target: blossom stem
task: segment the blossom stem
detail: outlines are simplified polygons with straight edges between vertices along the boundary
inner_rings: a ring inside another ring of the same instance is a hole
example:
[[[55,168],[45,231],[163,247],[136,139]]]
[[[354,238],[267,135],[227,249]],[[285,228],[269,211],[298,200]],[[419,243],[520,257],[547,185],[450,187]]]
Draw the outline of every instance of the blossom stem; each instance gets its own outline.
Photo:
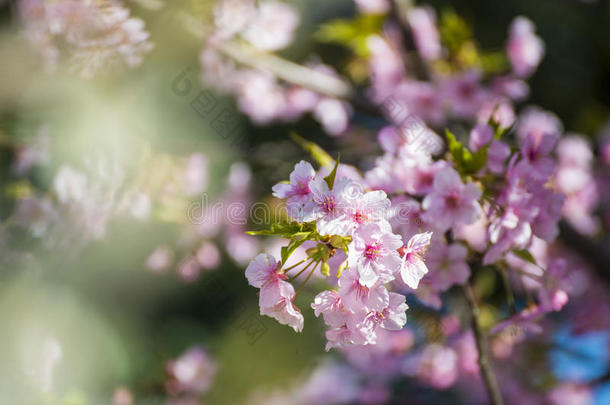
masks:
[[[307,260],[308,259],[303,259],[303,260],[283,270],[285,272],[287,272],[298,266]]]
[[[295,275],[292,277],[291,277],[289,281],[291,282],[292,281],[302,274],[310,265],[314,263],[314,261],[312,260],[303,268]]]
[[[314,267],[312,269],[303,283],[299,287],[295,293],[295,297],[298,295],[301,290],[302,290],[309,280],[318,266],[321,262],[319,260]]]
[[[488,393],[492,405],[503,405],[503,400],[501,396],[498,384],[491,364],[489,360],[488,345],[486,336],[479,323],[479,315],[480,313],[472,287],[468,284],[463,287],[465,295],[471,314],[471,321],[473,332],[475,338],[478,354],[478,362],[480,369],[481,375]]]

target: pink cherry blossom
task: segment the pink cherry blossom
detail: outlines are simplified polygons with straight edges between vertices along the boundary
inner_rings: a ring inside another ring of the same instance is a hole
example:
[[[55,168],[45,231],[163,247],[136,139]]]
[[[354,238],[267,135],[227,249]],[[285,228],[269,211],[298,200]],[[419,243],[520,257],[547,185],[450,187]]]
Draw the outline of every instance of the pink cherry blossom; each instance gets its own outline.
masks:
[[[503,142],[499,140],[494,140],[489,144],[488,154],[487,167],[490,172],[494,174],[502,174],[505,169],[505,163],[510,155],[510,147]]]
[[[287,199],[286,204],[286,209],[289,216],[298,221],[302,221],[304,217],[304,206],[311,201],[312,196],[309,187],[309,182],[315,177],[315,171],[309,162],[301,161],[295,165],[294,169],[290,175],[290,183],[279,183],[273,186],[273,195],[278,198],[283,199]]]
[[[351,234],[351,224],[348,220],[346,209],[350,206],[352,197],[354,192],[361,189],[350,180],[346,178],[340,178],[336,180],[332,190],[328,186],[325,180],[321,176],[317,176],[309,182],[313,201],[305,207],[304,221],[316,220],[317,231],[322,235],[342,235],[346,236]]]
[[[352,311],[356,312],[363,309],[370,310],[381,311],[389,305],[389,297],[387,289],[382,284],[375,284],[369,287],[365,286],[360,283],[360,276],[356,268],[349,268],[343,272],[339,280],[339,294],[344,307]]]
[[[469,118],[473,117],[482,105],[485,100],[486,94],[479,82],[480,73],[474,71],[470,71],[457,76],[448,78],[444,83],[444,94],[455,116],[461,118]]]
[[[428,82],[412,81],[406,81],[394,93],[399,97],[404,97],[405,101],[410,113],[414,114],[429,124],[438,125],[442,124],[445,118],[445,112],[442,103],[442,94],[436,86]]]
[[[261,309],[260,313],[275,319],[281,324],[287,325],[293,328],[297,332],[302,332],[304,325],[304,318],[299,309],[293,304],[292,300],[294,297],[294,290],[291,284],[287,283],[283,285],[287,288],[285,290],[269,287],[264,287],[261,291],[261,298],[259,302]]]
[[[325,131],[332,136],[337,136],[343,134],[348,129],[350,117],[352,113],[350,105],[340,100],[332,98],[322,98],[317,104],[313,110],[313,115],[316,120],[321,123]]]
[[[404,251],[400,254],[404,254],[400,270],[401,277],[404,283],[413,289],[417,288],[420,281],[428,271],[428,269],[422,258],[430,244],[432,232],[427,232],[418,234],[417,234],[410,238],[408,242],[402,250]]]
[[[367,47],[371,54],[369,61],[369,67],[372,84],[372,96],[375,101],[381,103],[388,98],[395,95],[396,87],[404,80],[405,74],[405,69],[403,61],[398,48],[399,44],[395,44],[391,38],[385,37],[378,35],[370,35],[367,40]]]
[[[349,246],[348,261],[350,267],[357,269],[360,279],[360,284],[369,287],[373,286],[377,280],[384,282],[390,281],[394,278],[393,274],[399,270],[401,262],[397,249],[403,245],[400,236],[393,234],[387,224],[382,223],[378,224],[372,223],[360,226],[354,233],[352,241]]]
[[[377,324],[378,324],[383,328],[389,330],[401,330],[406,323],[407,317],[405,311],[409,308],[405,301],[405,296],[401,294],[390,292],[389,295],[389,304],[380,312],[369,314],[369,318],[373,320]]]
[[[326,324],[332,327],[339,327],[345,323],[345,318],[349,312],[344,306],[341,297],[336,290],[324,290],[315,297],[311,306],[314,311],[315,316],[318,317],[322,314]]]
[[[539,64],[544,54],[545,49],[544,44],[540,38],[534,34],[534,24],[527,18],[520,16],[513,21],[510,28],[510,37],[507,46],[507,52],[511,64],[516,75],[520,77],[526,77],[531,75],[535,70]]]
[[[288,4],[274,1],[265,1],[260,3],[257,9],[251,17],[251,19],[243,35],[245,39],[257,48],[266,51],[273,51],[282,49],[292,42],[294,32],[299,22],[299,16],[296,10]]]
[[[516,129],[516,135],[522,140],[526,138],[529,135],[533,136],[537,142],[545,135],[552,135],[559,136],[563,131],[563,127],[560,121],[556,115],[548,111],[543,110],[537,107],[528,107],[520,114]]]
[[[355,2],[358,7],[359,11],[363,13],[380,14],[386,13],[389,9],[389,4],[388,0],[355,0]]]
[[[389,221],[393,229],[403,237],[403,240],[407,240],[416,234],[421,233],[423,229],[428,229],[429,227],[424,221],[422,217],[423,213],[421,209],[421,205],[418,201],[404,196],[398,196],[392,199],[392,207],[389,216]]]
[[[432,285],[437,291],[445,291],[454,285],[463,285],[468,279],[470,275],[470,268],[466,262],[467,254],[467,248],[463,245],[458,243],[447,244],[438,240],[431,245],[428,255],[427,264],[430,271],[426,277],[428,285]]]
[[[476,151],[488,144],[491,140],[494,134],[493,128],[489,125],[485,124],[478,124],[471,130],[470,135],[469,146],[471,150]]]
[[[447,388],[454,384],[458,376],[458,357],[455,351],[451,348],[434,342],[433,344],[427,345],[421,354],[418,363],[417,376],[426,383],[434,387],[441,389]]]
[[[385,192],[379,190],[363,193],[352,199],[349,208],[346,209],[347,219],[351,224],[354,229],[363,224],[375,222],[385,221],[385,218],[388,214],[391,204]]]
[[[327,339],[327,343],[325,348],[328,352],[331,348],[342,347],[349,345],[362,345],[372,343],[374,343],[374,335],[372,331],[362,326],[362,314],[355,314],[351,312],[346,312],[343,317],[343,323],[337,327],[332,328],[326,331],[325,335]]]
[[[300,332],[303,327],[304,318],[298,309],[292,302],[295,296],[295,292],[293,286],[285,280],[287,277],[280,269],[281,263],[277,262],[272,256],[263,253],[256,256],[248,266],[246,270],[246,274],[249,284],[260,289],[259,303],[261,315],[266,315],[275,318],[279,322],[291,326],[295,331]]]
[[[517,165],[515,170],[530,174],[531,179],[537,182],[543,182],[547,180],[555,169],[556,165],[554,160],[550,155],[554,148],[558,138],[554,135],[545,135],[539,138],[530,135],[525,138],[522,146],[521,153],[523,158]]]
[[[501,128],[507,129],[513,125],[516,119],[514,110],[510,101],[502,97],[493,97],[485,101],[483,105],[477,114],[477,121],[482,124],[487,124],[491,120]]]
[[[200,394],[207,392],[209,390],[218,368],[216,364],[210,357],[208,353],[201,347],[196,346],[191,348],[176,360],[170,361],[166,366],[171,378],[166,385],[169,392],[174,394],[182,392],[188,392]]]
[[[436,16],[433,9],[429,7],[415,7],[410,9],[407,18],[409,24],[412,30],[417,48],[421,56],[426,60],[433,60],[439,58],[441,55],[440,35],[436,26]]]
[[[423,201],[422,206],[425,210],[424,219],[442,231],[452,227],[456,223],[470,224],[476,221],[481,214],[482,210],[478,200],[481,195],[481,190],[473,183],[463,184],[458,173],[450,167],[446,167],[436,173],[434,180],[434,189],[431,193],[427,195]]]

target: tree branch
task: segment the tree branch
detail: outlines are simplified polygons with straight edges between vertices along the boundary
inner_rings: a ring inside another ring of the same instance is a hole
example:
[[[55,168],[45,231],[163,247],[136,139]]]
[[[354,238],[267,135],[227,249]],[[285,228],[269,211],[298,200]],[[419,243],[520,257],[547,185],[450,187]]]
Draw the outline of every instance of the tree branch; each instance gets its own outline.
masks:
[[[492,405],[503,405],[503,402],[494,372],[489,360],[487,338],[479,323],[479,309],[471,285],[467,285],[463,287],[466,298],[471,314],[471,323],[475,339],[478,352],[478,362],[481,374]]]

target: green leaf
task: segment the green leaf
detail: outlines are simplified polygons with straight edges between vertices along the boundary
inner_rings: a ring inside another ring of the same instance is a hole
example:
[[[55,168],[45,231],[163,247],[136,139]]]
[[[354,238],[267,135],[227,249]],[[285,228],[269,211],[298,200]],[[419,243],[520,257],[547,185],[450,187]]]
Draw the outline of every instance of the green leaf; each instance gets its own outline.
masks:
[[[290,256],[301,244],[307,240],[311,233],[307,232],[302,232],[297,234],[293,237],[288,245],[281,248],[281,256],[282,264],[285,264]]]
[[[504,72],[508,69],[509,65],[508,59],[503,52],[490,52],[486,53],[482,53],[479,57],[479,64],[482,70],[487,74],[495,74]]]
[[[472,159],[472,155],[468,149],[463,146],[461,142],[457,140],[455,136],[450,130],[446,129],[445,133],[447,138],[448,144],[448,149],[454,161],[460,172],[464,169],[465,162]]]
[[[459,51],[462,46],[473,38],[472,31],[468,23],[453,10],[444,10],[441,15],[439,31],[440,31],[442,41],[449,49],[451,53],[455,53]]]
[[[486,146],[476,151],[474,154],[459,141],[458,141],[453,133],[446,129],[446,135],[448,143],[448,148],[457,169],[460,174],[472,174],[477,172],[487,164],[487,153],[488,147]]]
[[[315,230],[315,223],[308,223],[300,224],[296,222],[280,222],[272,224],[268,230],[251,231],[247,231],[246,234],[253,235],[275,235],[282,236],[286,238],[292,238],[297,235],[303,234],[304,233],[309,234]]]
[[[516,249],[511,252],[513,253],[520,258],[528,262],[537,266],[536,260],[535,259],[529,250],[525,249]]]
[[[358,56],[367,57],[370,52],[368,46],[368,37],[381,31],[384,21],[384,15],[364,14],[360,14],[352,19],[336,19],[322,25],[314,35],[315,39],[321,42],[340,44],[349,48]]]
[[[322,167],[326,166],[330,166],[334,161],[331,156],[318,145],[316,143],[308,141],[296,133],[291,131],[290,137],[306,151],[310,154],[315,161]]]
[[[328,185],[329,189],[332,189],[334,185],[336,174],[340,159],[340,155],[338,155],[333,169],[329,175],[324,178],[324,179]]]
[[[475,173],[484,167],[487,162],[488,146],[484,146],[472,154],[472,159],[467,164],[467,168],[469,173]]]

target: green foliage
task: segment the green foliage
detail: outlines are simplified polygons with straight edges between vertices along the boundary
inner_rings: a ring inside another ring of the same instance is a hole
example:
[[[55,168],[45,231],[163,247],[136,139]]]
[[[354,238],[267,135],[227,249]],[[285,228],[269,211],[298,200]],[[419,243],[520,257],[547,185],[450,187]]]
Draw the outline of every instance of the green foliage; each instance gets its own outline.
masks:
[[[313,159],[322,167],[329,166],[333,163],[334,159],[325,151],[320,146],[313,142],[308,141],[293,131],[289,136],[306,151],[310,154]]]
[[[535,259],[529,250],[525,249],[516,249],[511,252],[513,253],[520,258],[528,262],[537,266],[536,260]]]
[[[469,24],[453,10],[445,10],[441,15],[439,30],[441,35],[441,40],[449,52],[450,58],[454,65],[444,67],[451,71],[456,71],[475,68],[480,70],[486,74],[494,74],[504,72],[510,67],[505,53],[501,51],[492,51],[488,52],[480,50]]]
[[[441,35],[441,40],[447,47],[451,53],[458,53],[465,44],[472,39],[473,35],[470,27],[466,21],[462,18],[453,10],[444,10],[441,14],[439,30]]]
[[[369,57],[369,52],[367,41],[369,36],[377,33],[381,30],[384,20],[384,16],[380,15],[366,14],[362,14],[352,19],[336,19],[322,25],[314,35],[315,39],[322,42],[339,44],[348,47],[359,57]]]
[[[340,155],[338,155],[336,161],[335,160],[335,165],[332,171],[324,179],[330,189],[332,189],[334,185],[336,174],[340,159]]]
[[[288,245],[281,248],[281,258],[282,264],[285,264],[292,253],[304,242],[309,239],[313,232],[298,232],[293,236]]]
[[[505,72],[509,67],[509,63],[507,58],[504,52],[481,52],[478,59],[478,64],[482,71],[487,74],[491,74]]]
[[[485,146],[473,153],[459,141],[458,141],[453,133],[446,129],[446,136],[448,144],[448,149],[453,159],[455,165],[459,173],[463,175],[474,174],[484,167],[487,161],[487,153],[488,147]]]
[[[290,238],[304,234],[309,234],[315,231],[315,224],[309,223],[300,224],[296,222],[279,222],[271,225],[269,229],[265,230],[253,231],[247,231],[246,233],[250,235],[270,235],[281,236],[286,238]]]

